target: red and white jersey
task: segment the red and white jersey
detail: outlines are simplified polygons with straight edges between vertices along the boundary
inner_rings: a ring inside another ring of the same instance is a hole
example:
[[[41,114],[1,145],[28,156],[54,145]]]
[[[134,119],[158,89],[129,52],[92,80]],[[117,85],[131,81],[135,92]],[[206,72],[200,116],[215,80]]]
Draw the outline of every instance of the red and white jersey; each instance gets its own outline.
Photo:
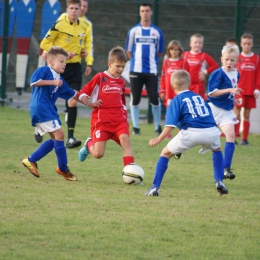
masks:
[[[189,71],[191,79],[191,84],[195,84],[200,82],[199,77],[199,72],[201,71],[205,73],[209,74],[218,68],[218,65],[216,61],[208,54],[204,52],[194,53],[191,51],[186,51],[185,53],[184,51],[183,58],[188,61],[189,67]]]
[[[238,85],[238,87],[244,90],[245,91],[241,93],[244,95],[254,95],[254,90],[257,89],[260,91],[260,65],[259,56],[256,54],[252,53],[248,55],[241,53],[238,58],[238,62],[236,66],[240,74],[240,79]]]
[[[170,81],[172,73],[177,70],[185,70],[189,72],[189,66],[188,62],[183,59],[184,58],[176,59],[168,58],[163,61],[161,76],[161,77],[160,93],[165,93],[165,99],[173,99],[176,95],[173,89],[172,89]]]
[[[92,103],[100,99],[104,102],[98,107],[94,107],[92,114],[92,121],[91,119],[92,124],[98,122],[108,122],[115,123],[125,121],[127,121],[127,109],[125,105],[125,98],[124,94],[125,90],[125,83],[124,79],[120,77],[116,78],[111,75],[106,71],[97,74],[93,77],[91,81],[84,86],[84,88],[77,93],[77,97],[81,97],[82,95],[86,95],[92,98]]]

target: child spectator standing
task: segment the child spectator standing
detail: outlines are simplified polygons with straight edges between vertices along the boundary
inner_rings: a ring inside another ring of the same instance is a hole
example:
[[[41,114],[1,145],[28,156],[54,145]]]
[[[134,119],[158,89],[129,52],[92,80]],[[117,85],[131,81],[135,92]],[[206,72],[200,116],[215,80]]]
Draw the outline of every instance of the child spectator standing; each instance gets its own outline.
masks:
[[[149,189],[145,195],[150,196],[158,196],[161,183],[168,166],[169,159],[179,154],[201,144],[202,148],[198,153],[203,154],[211,150],[212,152],[212,157],[214,173],[214,177],[216,182],[216,188],[220,195],[229,193],[222,180],[223,180],[223,156],[221,151],[220,132],[215,123],[210,107],[201,96],[189,90],[190,81],[190,77],[188,72],[184,70],[176,70],[171,77],[171,85],[177,95],[170,104],[167,110],[165,127],[162,133],[155,139],[150,140],[149,145],[153,147],[160,143],[172,130],[178,126],[181,130],[167,145],[162,151],[157,163],[153,182],[153,186]]]
[[[250,127],[250,115],[251,109],[256,108],[256,100],[259,96],[260,90],[260,66],[259,55],[252,53],[253,41],[253,35],[246,33],[241,36],[241,41],[240,45],[243,51],[239,54],[237,66],[236,67],[240,74],[240,79],[238,85],[239,88],[243,89],[243,93],[239,99],[239,103],[235,103],[234,111],[236,115],[238,120],[240,121],[241,108],[244,108],[243,115],[243,127],[242,138],[240,144],[243,145],[249,145],[248,140],[249,131]],[[235,131],[236,137],[240,137],[239,131],[240,127],[240,123],[235,125]]]
[[[161,76],[161,82],[159,94],[160,94],[160,98],[164,101],[164,106],[168,107],[171,101],[176,95],[176,94],[171,86],[170,79],[171,79],[171,75],[174,71],[182,69],[188,71],[189,73],[189,65],[187,61],[182,58],[183,50],[183,49],[179,41],[175,40],[173,40],[168,43],[166,54],[166,58],[163,62]]]
[[[238,123],[238,121],[232,109],[233,109],[235,100],[234,99],[235,94],[240,95],[241,89],[236,87],[239,79],[239,72],[235,68],[238,59],[239,51],[237,45],[225,45],[222,50],[222,58],[221,56],[222,67],[214,71],[210,76],[208,82],[208,95],[210,103],[209,104],[211,108],[216,122],[218,126],[225,135],[226,139],[226,142],[224,150],[224,179],[234,179],[236,175],[231,172],[231,168],[232,160],[235,148],[235,134],[234,125]]]
[[[205,80],[206,76],[218,68],[218,65],[214,59],[208,54],[202,51],[203,46],[204,38],[201,34],[195,34],[191,36],[190,40],[190,44],[191,50],[189,51],[184,52],[183,58],[188,61],[189,67],[189,71],[191,78],[191,83],[190,90],[198,94],[202,97],[204,98],[205,90]]]
[[[123,151],[123,162],[124,166],[134,162],[134,158],[129,137],[129,125],[127,121],[127,109],[125,105],[126,103],[124,94],[125,88],[125,83],[124,79],[120,77],[127,61],[127,57],[124,49],[118,46],[114,48],[109,52],[108,63],[108,69],[107,71],[96,74],[90,82],[84,86],[82,90],[77,93],[77,97],[84,103],[87,104],[88,98],[92,98],[92,101],[103,100],[100,106],[94,108],[91,118],[91,137],[87,138],[86,142],[79,152],[78,157],[80,161],[84,161],[89,153],[96,158],[102,158],[105,153],[106,144],[109,139],[113,140],[121,146]]]
[[[226,45],[237,45],[237,39],[233,37],[231,37],[226,40]]]
[[[56,154],[58,165],[55,171],[67,180],[72,181],[77,180],[76,176],[71,173],[67,165],[67,158],[66,149],[64,145],[64,133],[61,127],[61,122],[58,115],[55,103],[58,98],[62,98],[67,100],[75,96],[76,92],[72,89],[69,86],[59,74],[64,72],[66,65],[66,59],[68,55],[66,51],[59,47],[51,47],[47,54],[47,66],[42,67],[35,70],[30,79],[32,89],[32,93],[30,105],[30,113],[32,122],[32,126],[36,127],[38,132],[42,135],[45,133],[49,133],[51,139],[48,140],[41,144],[41,146],[28,157],[22,160],[23,165],[36,177],[41,177],[37,169],[37,162],[54,149]]]

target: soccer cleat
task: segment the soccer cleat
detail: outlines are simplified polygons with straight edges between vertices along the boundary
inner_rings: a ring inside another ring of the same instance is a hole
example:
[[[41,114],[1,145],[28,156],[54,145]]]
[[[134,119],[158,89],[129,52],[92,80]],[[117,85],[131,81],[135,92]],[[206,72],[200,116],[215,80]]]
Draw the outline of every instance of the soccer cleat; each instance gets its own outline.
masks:
[[[77,180],[76,176],[71,173],[68,167],[67,171],[63,172],[58,168],[60,167],[57,167],[56,170],[56,172],[65,178],[66,180],[71,181],[75,181]]]
[[[228,190],[222,181],[217,181],[216,184],[216,188],[220,195],[220,196],[224,194],[228,194]]]
[[[235,178],[236,176],[237,175],[233,174],[233,171],[232,173],[230,168],[225,168],[224,171],[224,179],[230,179],[231,180]]]
[[[162,132],[162,129],[160,125],[156,131],[155,129],[155,133],[158,137]]]
[[[133,127],[133,135],[140,135],[140,129],[135,127]]]
[[[88,142],[93,139],[90,138],[89,136],[85,142],[83,146],[80,150],[78,154],[78,157],[79,161],[83,162],[87,157],[89,153],[89,151],[87,147]]]
[[[36,141],[36,142],[41,143],[43,140],[43,138],[38,131],[36,127],[35,128],[34,137]]]
[[[37,169],[38,167],[37,168],[37,163],[31,162],[28,160],[28,157],[24,159],[23,158],[22,163],[30,172],[31,173],[36,177],[38,178],[40,177],[39,173]]]
[[[240,145],[250,146],[250,145],[247,140],[241,140],[240,143]]]
[[[182,154],[183,153],[178,153],[180,154],[175,154],[173,157],[176,159],[180,159]]]
[[[74,148],[79,146],[83,143],[81,141],[77,140],[74,138],[69,138],[66,143],[66,148]]]
[[[159,188],[155,187],[152,187],[148,189],[148,190],[145,194],[145,196],[159,196]]]

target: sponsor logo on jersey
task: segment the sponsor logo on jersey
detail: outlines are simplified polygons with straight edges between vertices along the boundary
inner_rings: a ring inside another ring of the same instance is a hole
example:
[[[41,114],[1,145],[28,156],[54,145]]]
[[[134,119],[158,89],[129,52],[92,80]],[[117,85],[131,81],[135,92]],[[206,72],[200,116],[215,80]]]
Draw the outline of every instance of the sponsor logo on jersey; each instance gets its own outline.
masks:
[[[112,85],[106,85],[102,88],[102,92],[107,93],[117,93],[122,91],[120,90],[122,90],[120,86],[111,84]]]
[[[167,70],[167,74],[171,74],[170,75],[175,71],[179,69],[177,68],[168,68]]]
[[[190,66],[196,66],[201,64],[201,62],[199,60],[195,59],[188,59],[187,62],[188,62]]]
[[[156,39],[155,38],[139,37],[140,38],[136,38],[136,43],[140,43],[149,44],[153,43],[154,45],[156,43]]]
[[[243,63],[245,64],[241,64],[240,68],[242,69],[240,70],[251,71],[255,70],[255,64],[251,63]]]

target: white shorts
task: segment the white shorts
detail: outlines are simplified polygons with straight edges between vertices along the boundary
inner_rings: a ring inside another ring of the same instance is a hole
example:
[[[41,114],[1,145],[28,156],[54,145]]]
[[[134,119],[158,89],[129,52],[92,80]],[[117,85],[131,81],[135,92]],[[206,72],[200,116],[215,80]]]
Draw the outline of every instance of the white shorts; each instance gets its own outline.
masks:
[[[36,123],[36,128],[38,132],[41,136],[45,134],[46,133],[53,132],[61,128],[60,124],[59,124],[58,120],[53,120],[49,121],[41,123]]]
[[[221,147],[220,138],[220,132],[218,128],[216,127],[212,127],[210,128],[189,128],[186,130],[181,130],[167,145],[167,147],[171,153],[176,154],[178,154],[190,149],[201,144],[202,148],[199,152],[199,153],[203,154],[209,151],[214,150],[215,150]]]
[[[211,103],[208,104],[210,105],[214,118],[214,119],[217,125],[220,127],[226,124],[232,124],[234,125],[238,123],[239,122],[236,117],[236,116],[232,110],[228,111],[221,108],[217,107]]]

